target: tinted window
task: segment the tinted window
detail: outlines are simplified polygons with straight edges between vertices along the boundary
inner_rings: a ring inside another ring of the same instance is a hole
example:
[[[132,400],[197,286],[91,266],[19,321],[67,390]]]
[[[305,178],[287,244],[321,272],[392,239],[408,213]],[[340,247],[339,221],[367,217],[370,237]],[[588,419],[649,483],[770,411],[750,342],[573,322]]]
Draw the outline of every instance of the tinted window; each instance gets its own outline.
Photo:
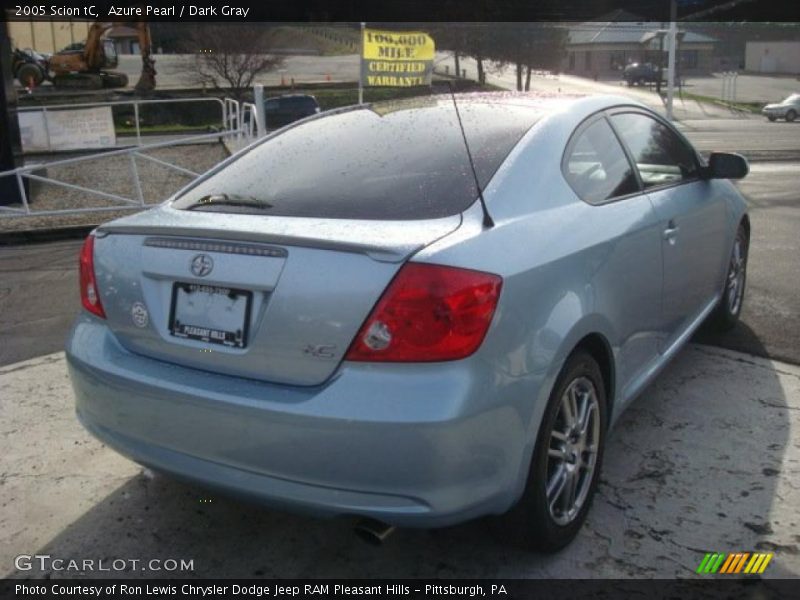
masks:
[[[612,116],[612,120],[622,139],[631,151],[645,187],[674,183],[693,178],[697,175],[698,167],[693,150],[667,126],[648,116],[635,113],[625,113]]]
[[[605,119],[598,119],[580,132],[571,147],[565,163],[565,177],[578,196],[588,203],[601,203],[610,199],[638,191],[638,184],[630,164],[613,131]]]
[[[173,203],[176,208],[186,208],[209,196],[224,194],[241,200],[240,205],[255,200],[271,204],[267,210],[258,210],[245,206],[206,205],[199,209],[232,212],[249,212],[262,215],[305,216],[332,218],[409,220],[442,217],[462,212],[476,200],[477,193],[462,136],[451,100],[426,97],[370,106],[329,115],[295,126],[263,142],[217,173],[188,191]],[[528,107],[486,102],[464,101],[459,107],[481,186],[485,186],[508,153],[542,113]]]

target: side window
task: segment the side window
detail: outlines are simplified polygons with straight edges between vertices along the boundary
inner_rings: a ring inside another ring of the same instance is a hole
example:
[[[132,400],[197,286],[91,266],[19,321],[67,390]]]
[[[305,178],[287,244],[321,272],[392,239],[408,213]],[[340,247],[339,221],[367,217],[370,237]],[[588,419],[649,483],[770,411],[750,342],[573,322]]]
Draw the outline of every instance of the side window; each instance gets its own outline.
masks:
[[[602,118],[597,120],[580,132],[571,147],[564,163],[564,175],[571,187],[582,200],[592,204],[599,204],[613,198],[639,191],[638,183],[630,164],[617,138],[606,120]]]
[[[698,164],[693,150],[667,126],[648,116],[637,113],[623,113],[611,116],[613,123],[624,143],[628,146],[635,161],[645,188],[694,179],[698,174]]]

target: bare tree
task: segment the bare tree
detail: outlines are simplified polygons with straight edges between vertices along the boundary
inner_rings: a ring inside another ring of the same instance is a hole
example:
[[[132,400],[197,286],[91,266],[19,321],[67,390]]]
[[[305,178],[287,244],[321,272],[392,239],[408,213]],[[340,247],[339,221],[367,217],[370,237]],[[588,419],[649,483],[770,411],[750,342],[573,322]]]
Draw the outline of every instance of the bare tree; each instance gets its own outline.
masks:
[[[487,23],[477,22],[449,24],[432,28],[432,33],[439,49],[445,49],[453,52],[458,70],[459,56],[471,56],[476,60],[478,72],[478,80],[484,84],[486,71],[502,70],[509,65],[513,66],[516,77],[516,86],[519,91],[529,90],[532,71],[538,69],[554,71],[559,69],[566,39],[566,29],[556,23]]]
[[[270,53],[269,33],[270,28],[262,25],[244,24],[216,24],[194,23],[188,32],[184,46],[186,52],[192,55],[192,71],[195,82],[221,90],[226,89],[236,100],[242,100],[253,85],[258,76],[273,70],[283,64],[283,58]]]
[[[558,71],[566,38],[566,29],[555,23],[511,23],[509,24],[493,24],[494,43],[491,47],[491,57],[501,65],[512,64],[515,68],[517,91],[530,90],[531,73],[535,69]]]

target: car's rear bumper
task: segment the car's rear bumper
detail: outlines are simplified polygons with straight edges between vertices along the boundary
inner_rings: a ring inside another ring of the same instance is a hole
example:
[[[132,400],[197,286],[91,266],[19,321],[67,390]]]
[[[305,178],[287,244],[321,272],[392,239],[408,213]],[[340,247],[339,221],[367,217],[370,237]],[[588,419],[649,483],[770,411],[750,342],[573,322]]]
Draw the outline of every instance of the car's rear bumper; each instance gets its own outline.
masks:
[[[492,398],[492,379],[485,365],[464,361],[426,365],[389,365],[345,364],[327,384],[314,387],[283,386],[185,368],[131,353],[121,347],[102,321],[83,314],[76,323],[67,345],[67,355],[79,419],[99,439],[139,463],[212,487],[268,504],[319,515],[360,514],[404,526],[443,526],[478,516],[507,510],[520,492],[530,450],[524,414],[501,387]]]

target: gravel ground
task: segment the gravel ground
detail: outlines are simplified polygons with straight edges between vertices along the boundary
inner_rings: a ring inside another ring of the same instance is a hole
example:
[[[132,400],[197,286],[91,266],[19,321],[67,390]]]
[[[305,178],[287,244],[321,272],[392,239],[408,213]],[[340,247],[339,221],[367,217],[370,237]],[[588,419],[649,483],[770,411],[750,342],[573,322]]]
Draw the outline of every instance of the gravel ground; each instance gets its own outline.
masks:
[[[81,186],[138,201],[138,194],[129,156],[102,156],[69,164],[47,168],[46,178]],[[46,182],[32,182],[31,207],[34,211],[58,210],[85,207],[101,208],[119,206],[124,203],[112,199]],[[11,217],[0,218],[0,232],[15,232],[99,224],[127,214],[139,208],[100,212],[66,215]],[[135,161],[145,205],[157,204],[191,181],[192,177],[139,156]],[[200,144],[174,146],[148,151],[146,155],[198,173],[206,171],[229,155],[222,143]]]

